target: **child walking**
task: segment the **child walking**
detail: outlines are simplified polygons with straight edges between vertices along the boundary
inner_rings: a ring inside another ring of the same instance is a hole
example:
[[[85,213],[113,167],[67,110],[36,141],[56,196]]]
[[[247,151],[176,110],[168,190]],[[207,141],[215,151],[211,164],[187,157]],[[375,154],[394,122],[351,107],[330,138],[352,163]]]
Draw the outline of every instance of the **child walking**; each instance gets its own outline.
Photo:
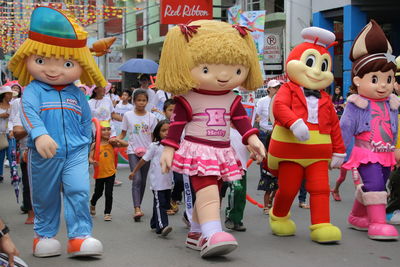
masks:
[[[98,162],[94,160],[95,143],[92,144],[90,153],[89,158],[89,163],[94,164],[92,165],[99,168],[97,177],[93,177],[96,179],[94,192],[90,202],[91,203],[90,210],[90,214],[94,217],[96,214],[96,204],[98,200],[102,195],[104,190],[105,194],[105,200],[104,221],[111,221],[112,219],[111,212],[112,208],[113,196],[113,190],[115,178],[116,171],[114,151],[114,147],[124,147],[129,146],[127,142],[122,140],[110,139],[111,133],[111,126],[109,121],[100,121],[101,133],[100,154]]]
[[[137,89],[134,93],[133,100],[134,106],[134,110],[126,112],[124,115],[120,134],[117,139],[120,141],[124,139],[128,132],[129,136],[127,152],[129,160],[130,170],[133,171],[135,167],[143,156],[150,145],[152,141],[152,133],[157,123],[156,117],[145,109],[148,102],[148,95],[145,89]],[[144,214],[141,209],[141,205],[145,189],[147,176],[150,165],[148,161],[135,175],[134,179],[132,179],[132,194],[134,209],[133,218],[137,223]]]
[[[164,146],[159,142],[167,136],[169,125],[169,120],[161,120],[156,126],[153,133],[153,140],[144,156],[142,157],[129,176],[129,180],[134,180],[138,171],[147,163],[150,161],[149,177],[150,181],[150,188],[152,191],[154,196],[153,201],[153,215],[150,222],[151,229],[155,229],[157,234],[161,234],[163,236],[167,236],[172,231],[172,227],[168,225],[168,218],[167,211],[170,207],[171,191],[173,184],[173,177],[172,170],[164,174],[161,172],[160,159]]]

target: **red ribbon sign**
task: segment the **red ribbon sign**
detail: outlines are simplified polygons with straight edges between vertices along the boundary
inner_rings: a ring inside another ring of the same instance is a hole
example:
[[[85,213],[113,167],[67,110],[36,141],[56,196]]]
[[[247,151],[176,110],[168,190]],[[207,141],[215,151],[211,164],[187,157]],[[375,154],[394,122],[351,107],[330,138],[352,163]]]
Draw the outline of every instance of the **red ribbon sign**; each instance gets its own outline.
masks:
[[[203,19],[213,19],[213,5],[212,0],[161,0],[161,11],[160,9],[161,24],[187,24],[193,21]]]

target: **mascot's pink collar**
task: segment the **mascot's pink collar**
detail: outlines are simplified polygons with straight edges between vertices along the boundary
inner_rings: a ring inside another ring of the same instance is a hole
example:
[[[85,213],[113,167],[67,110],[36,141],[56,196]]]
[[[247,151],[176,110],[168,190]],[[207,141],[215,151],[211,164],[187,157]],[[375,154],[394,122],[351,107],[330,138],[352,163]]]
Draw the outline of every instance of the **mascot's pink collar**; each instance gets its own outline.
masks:
[[[195,92],[200,94],[211,95],[223,95],[228,93],[232,90],[215,91],[211,90],[197,89],[191,89]]]
[[[360,94],[363,98],[376,102],[384,101],[388,100],[389,97],[387,97],[380,99],[376,99],[370,98]]]

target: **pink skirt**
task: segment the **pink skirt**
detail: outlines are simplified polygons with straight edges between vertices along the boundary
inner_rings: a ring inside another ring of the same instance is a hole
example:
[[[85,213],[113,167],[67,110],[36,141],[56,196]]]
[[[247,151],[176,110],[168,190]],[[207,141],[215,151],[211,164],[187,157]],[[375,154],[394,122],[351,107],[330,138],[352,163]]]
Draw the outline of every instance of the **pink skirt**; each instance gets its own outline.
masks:
[[[172,170],[176,172],[190,176],[196,175],[201,176],[217,176],[221,178],[225,181],[231,181],[240,180],[244,173],[240,161],[232,147],[226,148],[219,148],[183,140],[180,145],[180,148],[175,152],[172,166]]]
[[[380,163],[382,166],[387,167],[391,167],[395,165],[396,163],[395,159],[394,152],[373,152],[368,149],[360,147],[354,146],[352,150],[351,155],[348,161],[343,164],[342,167],[348,170],[352,169],[353,168],[358,168],[360,164],[375,163]]]

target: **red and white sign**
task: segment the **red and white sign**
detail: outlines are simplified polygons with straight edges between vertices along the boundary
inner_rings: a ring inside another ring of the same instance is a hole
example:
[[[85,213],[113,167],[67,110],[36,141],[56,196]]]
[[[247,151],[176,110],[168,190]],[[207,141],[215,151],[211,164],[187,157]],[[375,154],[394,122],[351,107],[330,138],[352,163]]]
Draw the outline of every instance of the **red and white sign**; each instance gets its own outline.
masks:
[[[187,24],[193,21],[203,19],[213,19],[213,0],[161,0],[161,8],[160,12],[161,24]]]

